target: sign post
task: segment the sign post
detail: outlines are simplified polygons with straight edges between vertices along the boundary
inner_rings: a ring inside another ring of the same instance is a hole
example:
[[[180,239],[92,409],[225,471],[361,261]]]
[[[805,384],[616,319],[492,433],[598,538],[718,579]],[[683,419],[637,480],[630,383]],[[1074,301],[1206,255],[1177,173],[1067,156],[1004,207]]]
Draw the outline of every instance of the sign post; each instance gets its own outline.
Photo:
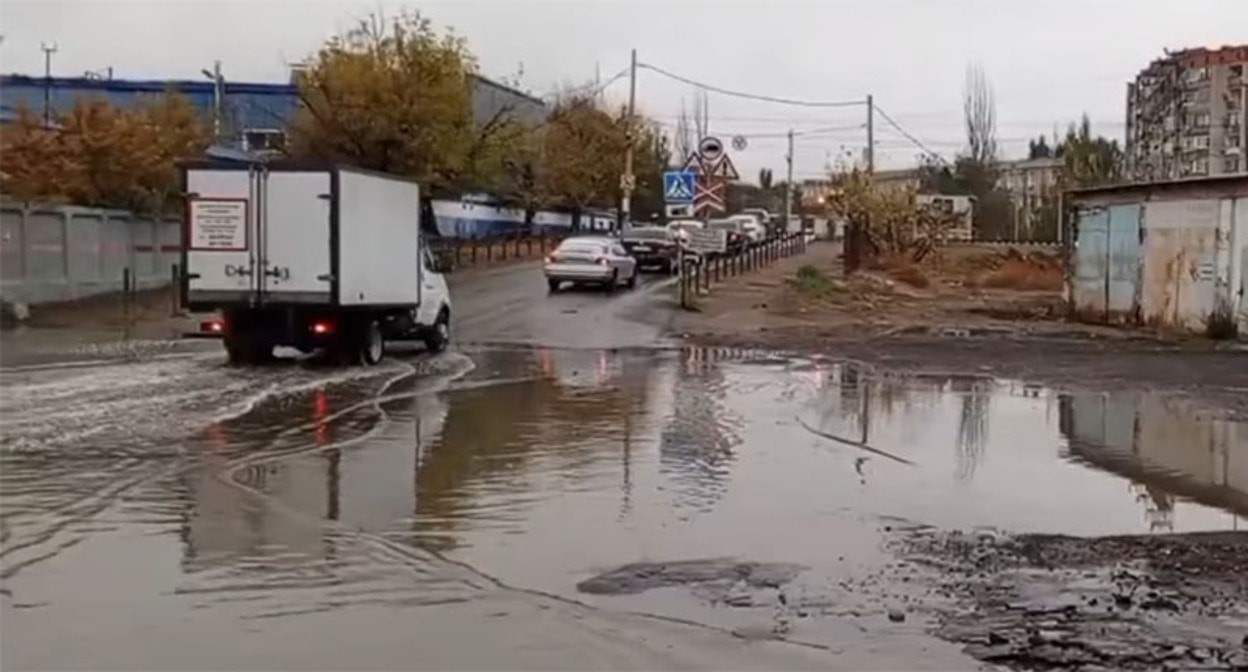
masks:
[[[700,141],[696,152],[688,157],[685,164],[685,171],[696,173],[695,196],[693,200],[693,211],[696,216],[700,215],[704,219],[709,219],[712,213],[722,213],[726,211],[727,191],[727,183],[739,179],[739,175],[733,163],[726,153],[723,143],[715,136],[707,136]]]

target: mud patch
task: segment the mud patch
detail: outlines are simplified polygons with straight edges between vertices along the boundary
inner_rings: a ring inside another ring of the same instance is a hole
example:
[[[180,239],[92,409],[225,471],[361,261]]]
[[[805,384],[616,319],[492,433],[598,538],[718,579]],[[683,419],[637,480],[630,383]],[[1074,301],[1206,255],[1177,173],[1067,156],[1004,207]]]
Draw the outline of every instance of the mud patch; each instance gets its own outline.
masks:
[[[937,635],[965,646],[965,651],[983,661],[1027,669],[1248,670],[1248,532],[1085,538],[1051,535],[1027,535],[1010,538],[989,533],[975,534],[929,532],[908,537],[899,545],[913,560],[939,570],[938,591],[959,605],[943,614]]]
[[[642,562],[629,564],[580,582],[576,587],[582,593],[608,595],[635,594],[658,588],[687,586],[707,587],[717,585],[727,587],[740,583],[751,588],[779,588],[791,581],[807,568],[795,564],[743,562],[731,559],[702,559],[696,560],[665,562]]]

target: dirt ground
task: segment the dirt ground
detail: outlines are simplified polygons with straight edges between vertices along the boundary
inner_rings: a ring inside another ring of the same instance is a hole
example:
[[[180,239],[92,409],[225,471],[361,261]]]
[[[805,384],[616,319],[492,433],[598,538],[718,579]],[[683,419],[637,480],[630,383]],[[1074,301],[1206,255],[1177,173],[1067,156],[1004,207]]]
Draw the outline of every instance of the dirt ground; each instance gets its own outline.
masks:
[[[1191,398],[1218,415],[1248,420],[1248,347],[1189,336],[1073,323],[1064,319],[1051,265],[1037,254],[967,248],[951,251],[915,275],[913,268],[869,271],[845,283],[837,244],[815,243],[805,255],[787,259],[757,273],[728,280],[700,299],[698,311],[682,313],[674,322],[678,333],[691,342],[731,347],[766,348],[857,360],[896,371],[964,374],[1022,379],[1062,389],[1153,389]],[[1248,669],[1248,600],[1248,532],[1091,538],[922,529],[899,534],[900,553],[933,570],[932,589],[955,604],[943,614],[936,633],[983,661],[1019,669],[1107,670],[1114,669]]]
[[[755,273],[726,280],[700,299],[696,311],[681,313],[673,322],[674,331],[689,342],[729,347],[766,348],[847,358],[909,371],[953,372],[1029,380],[1057,387],[1165,389],[1200,399],[1236,418],[1248,418],[1248,346],[1177,334],[1075,323],[1064,319],[1060,290],[986,288],[994,276],[992,265],[1013,259],[1026,266],[1030,251],[1013,254],[998,248],[962,248],[947,253],[924,272],[929,286],[919,288],[892,278],[887,271],[867,271],[851,282],[844,281],[839,244],[817,241],[804,255],[788,258]]]

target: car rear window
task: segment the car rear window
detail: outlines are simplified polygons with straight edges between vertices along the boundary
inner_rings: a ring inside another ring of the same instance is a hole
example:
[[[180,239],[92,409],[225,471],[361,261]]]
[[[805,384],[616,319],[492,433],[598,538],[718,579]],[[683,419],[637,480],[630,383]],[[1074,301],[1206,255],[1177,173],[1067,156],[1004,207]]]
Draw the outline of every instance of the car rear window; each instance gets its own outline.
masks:
[[[571,254],[605,254],[607,250],[604,244],[593,242],[581,241],[575,242],[569,241],[561,244],[557,250],[558,253]]]

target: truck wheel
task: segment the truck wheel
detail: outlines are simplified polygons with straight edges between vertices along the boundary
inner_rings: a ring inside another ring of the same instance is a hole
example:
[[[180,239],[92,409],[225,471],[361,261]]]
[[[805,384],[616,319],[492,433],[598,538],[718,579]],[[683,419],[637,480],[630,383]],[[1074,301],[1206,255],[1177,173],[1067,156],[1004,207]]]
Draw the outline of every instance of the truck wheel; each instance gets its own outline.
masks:
[[[612,272],[612,274],[609,280],[604,284],[604,291],[607,293],[611,293],[615,291],[619,284],[619,279],[618,270]]]
[[[237,366],[263,364],[273,361],[273,344],[259,334],[243,331],[230,334],[225,337],[224,342],[229,364]]]
[[[626,283],[626,288],[631,290],[635,288],[637,284],[638,274],[637,270],[635,268],[632,274]]]
[[[548,279],[548,288],[550,293],[555,293],[559,291],[561,283],[559,280],[552,279]]]
[[[379,322],[371,319],[364,327],[359,336],[359,361],[366,366],[374,366],[381,361],[385,353],[385,340]]]
[[[441,352],[446,349],[450,341],[451,335],[449,313],[443,309],[425,339],[425,343],[429,351],[435,353]]]
[[[224,345],[226,350],[228,363],[233,366],[242,366],[250,363],[249,359],[249,354],[246,347],[235,339],[227,337],[224,342]]]

